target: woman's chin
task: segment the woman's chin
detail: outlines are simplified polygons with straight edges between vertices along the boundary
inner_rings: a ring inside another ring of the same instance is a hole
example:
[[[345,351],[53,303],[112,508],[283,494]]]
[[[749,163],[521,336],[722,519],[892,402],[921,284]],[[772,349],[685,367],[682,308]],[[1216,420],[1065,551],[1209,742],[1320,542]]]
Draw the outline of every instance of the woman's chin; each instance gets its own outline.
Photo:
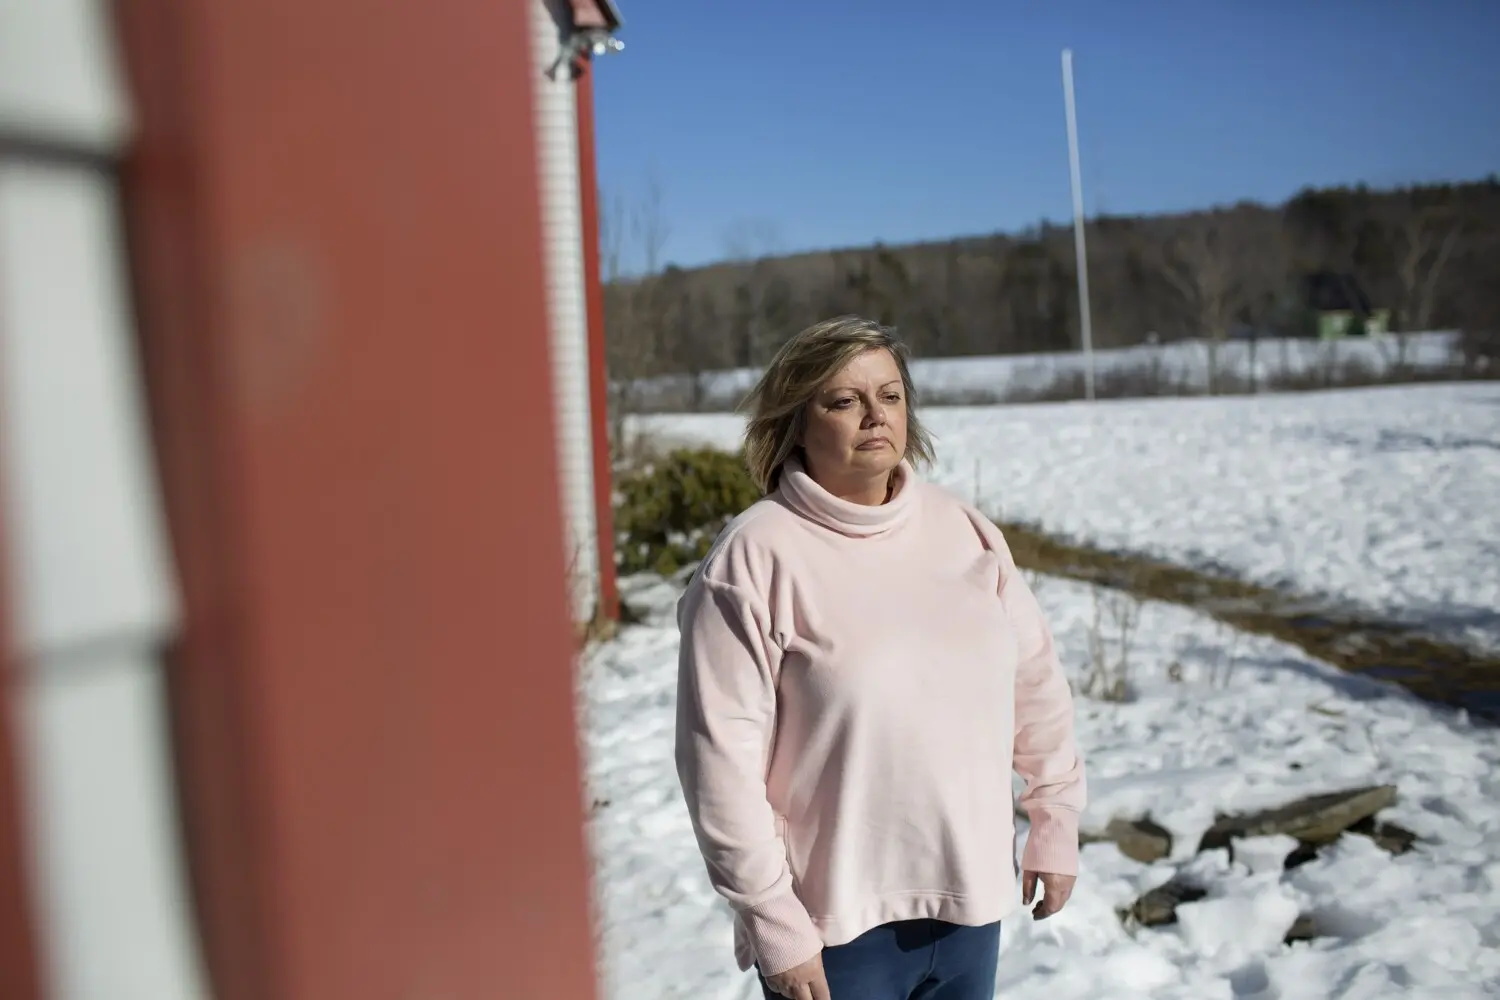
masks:
[[[899,464],[899,456],[888,446],[869,449],[856,449],[852,452],[849,464],[852,469],[871,474],[877,474],[894,470]]]

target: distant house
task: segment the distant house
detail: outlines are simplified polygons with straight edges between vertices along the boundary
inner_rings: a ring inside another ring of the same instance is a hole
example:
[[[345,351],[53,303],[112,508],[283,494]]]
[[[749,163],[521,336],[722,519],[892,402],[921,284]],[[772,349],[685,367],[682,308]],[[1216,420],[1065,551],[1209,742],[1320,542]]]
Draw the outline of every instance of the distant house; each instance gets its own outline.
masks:
[[[1314,322],[1312,333],[1320,339],[1336,339],[1352,335],[1383,336],[1389,329],[1389,309],[1373,307],[1370,298],[1352,274],[1320,270],[1302,278],[1301,297],[1304,308],[1311,312]]]

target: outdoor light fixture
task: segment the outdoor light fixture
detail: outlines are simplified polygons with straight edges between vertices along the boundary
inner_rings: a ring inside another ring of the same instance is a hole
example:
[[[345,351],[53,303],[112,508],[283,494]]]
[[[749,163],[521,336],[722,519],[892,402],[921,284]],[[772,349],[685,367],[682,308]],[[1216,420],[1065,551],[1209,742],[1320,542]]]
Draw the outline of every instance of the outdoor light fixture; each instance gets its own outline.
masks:
[[[610,52],[618,52],[623,50],[625,43],[602,29],[590,29],[581,33],[594,56],[602,56]]]
[[[568,35],[562,44],[558,57],[548,72],[549,77],[554,76],[561,66],[571,66],[573,74],[577,75],[576,63],[580,57],[587,55],[598,57],[623,50],[624,42],[613,36],[610,29],[601,27],[578,28]]]

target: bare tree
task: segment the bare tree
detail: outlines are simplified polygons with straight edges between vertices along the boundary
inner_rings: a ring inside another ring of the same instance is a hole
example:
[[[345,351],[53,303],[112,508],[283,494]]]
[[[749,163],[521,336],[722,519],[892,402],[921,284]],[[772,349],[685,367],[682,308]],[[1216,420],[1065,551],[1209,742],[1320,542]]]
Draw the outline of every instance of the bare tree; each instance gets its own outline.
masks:
[[[1208,393],[1219,391],[1220,356],[1218,350],[1241,319],[1257,318],[1250,314],[1269,306],[1275,294],[1274,260],[1279,238],[1274,227],[1246,208],[1218,212],[1183,221],[1161,249],[1161,275],[1187,308],[1195,330],[1208,341]],[[1257,360],[1251,353],[1250,362],[1252,379]]]
[[[601,269],[604,288],[606,335],[606,365],[608,380],[609,431],[611,450],[617,453],[625,447],[623,424],[627,413],[631,411],[645,358],[636,315],[637,290],[633,283],[627,283],[624,276],[624,257],[629,228],[627,203],[617,194],[606,193],[601,195],[600,227]]]
[[[782,252],[783,242],[779,226],[772,220],[760,218],[738,220],[727,226],[723,234],[722,241],[726,262],[750,263]]]
[[[1211,395],[1217,390],[1218,347],[1227,337],[1243,299],[1243,285],[1232,252],[1231,237],[1218,216],[1188,223],[1167,244],[1162,260],[1162,275],[1180,296],[1195,321],[1197,332],[1206,338],[1208,346],[1208,390]]]
[[[1461,236],[1463,223],[1456,213],[1437,207],[1425,207],[1408,212],[1394,234],[1397,247],[1396,273],[1400,287],[1401,319],[1398,332],[1398,365],[1406,365],[1407,336],[1409,332],[1426,330],[1430,322],[1438,281]]]
[[[729,352],[734,364],[747,367],[755,365],[763,354],[765,346],[774,338],[773,326],[782,307],[785,292],[782,263],[778,260],[782,245],[780,229],[773,221],[761,219],[744,219],[731,224],[724,232],[722,241],[727,260],[737,262],[749,269],[743,280],[735,286],[728,327],[720,335],[730,342]]]
[[[666,312],[674,303],[666,302],[659,278],[664,251],[670,232],[664,209],[664,195],[655,173],[649,175],[643,193],[631,204],[617,194],[603,196],[600,224],[601,268],[606,300],[606,364],[609,374],[610,441],[614,450],[624,449],[624,422],[628,414],[639,410],[646,379],[660,370],[662,329]]]
[[[692,291],[687,272],[675,266],[667,266],[656,280],[655,298],[661,307],[652,317],[659,317],[658,343],[664,360],[670,363],[671,373],[662,380],[677,388],[686,380],[686,394],[673,393],[669,405],[685,406],[692,411],[702,410],[707,400],[709,377],[714,370],[726,367],[725,340],[718,334],[719,323],[717,310],[711,297]]]
[[[631,234],[641,255],[642,274],[649,276],[659,273],[662,263],[662,257],[670,232],[670,226],[665,217],[663,189],[659,177],[654,170],[648,174],[644,190],[631,216]]]

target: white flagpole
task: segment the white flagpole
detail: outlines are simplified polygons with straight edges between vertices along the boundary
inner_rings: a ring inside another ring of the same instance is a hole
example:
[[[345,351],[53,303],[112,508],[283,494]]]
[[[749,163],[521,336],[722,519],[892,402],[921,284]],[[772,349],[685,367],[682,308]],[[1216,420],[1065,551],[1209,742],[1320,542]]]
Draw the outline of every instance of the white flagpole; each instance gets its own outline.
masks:
[[[1081,186],[1081,174],[1077,130],[1071,50],[1066,49],[1061,52],[1070,158],[1076,260],[1082,348],[1085,364],[1085,391],[1087,400],[1095,399],[1095,379],[1086,253],[1084,207]]]

